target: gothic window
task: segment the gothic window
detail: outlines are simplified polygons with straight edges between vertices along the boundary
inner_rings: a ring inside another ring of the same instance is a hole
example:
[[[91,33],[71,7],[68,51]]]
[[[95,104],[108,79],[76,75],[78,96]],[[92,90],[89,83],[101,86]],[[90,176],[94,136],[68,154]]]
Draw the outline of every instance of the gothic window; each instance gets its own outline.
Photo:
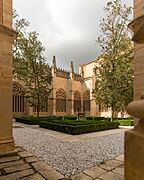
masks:
[[[84,112],[90,112],[90,91],[86,91],[84,94],[83,99],[83,108]]]
[[[24,107],[25,101],[24,92],[22,88],[19,84],[15,83],[13,83],[13,112],[17,112],[15,113],[20,112],[24,112],[24,111],[25,105]]]
[[[74,112],[80,112],[81,110],[81,96],[80,92],[76,91],[74,94]]]
[[[66,112],[66,94],[64,90],[61,89],[57,91],[56,94],[56,112]]]

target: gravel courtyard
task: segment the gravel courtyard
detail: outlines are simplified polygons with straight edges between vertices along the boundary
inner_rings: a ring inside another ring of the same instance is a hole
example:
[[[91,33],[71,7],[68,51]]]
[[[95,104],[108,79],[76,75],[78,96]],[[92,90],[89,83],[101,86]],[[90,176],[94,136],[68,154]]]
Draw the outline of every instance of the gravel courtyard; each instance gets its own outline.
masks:
[[[92,137],[88,137],[85,135],[75,136],[62,134],[61,132],[62,136],[61,137],[49,130],[44,129],[40,128],[35,128],[17,123],[14,129],[14,136],[16,144],[22,146],[26,149],[30,151],[40,159],[44,161],[48,164],[56,169],[66,176],[72,175],[94,166],[102,162],[113,158],[123,153],[124,151],[124,130],[118,131],[120,130],[115,130],[115,132],[97,136],[95,131]],[[78,138],[83,137],[85,138]]]

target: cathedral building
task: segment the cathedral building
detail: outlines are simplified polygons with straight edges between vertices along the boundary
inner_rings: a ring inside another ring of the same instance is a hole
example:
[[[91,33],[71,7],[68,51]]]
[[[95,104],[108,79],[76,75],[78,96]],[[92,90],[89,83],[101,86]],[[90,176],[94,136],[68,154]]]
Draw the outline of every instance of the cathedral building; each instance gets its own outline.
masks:
[[[59,68],[57,68],[55,55],[53,57],[51,69],[52,75],[52,88],[51,93],[48,100],[47,98],[44,103],[44,108],[40,110],[40,116],[50,116],[54,115],[59,116],[72,115],[76,115],[80,112],[82,112],[86,114],[86,115],[95,116],[99,116],[101,115],[99,111],[99,109],[94,98],[92,94],[93,89],[95,85],[95,78],[94,69],[96,65],[96,60],[90,62],[86,64],[79,65],[79,73],[75,73],[74,68],[73,62],[71,62],[70,67],[70,71],[63,70]],[[13,115],[14,117],[21,116],[31,116],[36,115],[36,109],[30,106],[25,97],[25,89],[24,84],[16,81],[13,81]]]

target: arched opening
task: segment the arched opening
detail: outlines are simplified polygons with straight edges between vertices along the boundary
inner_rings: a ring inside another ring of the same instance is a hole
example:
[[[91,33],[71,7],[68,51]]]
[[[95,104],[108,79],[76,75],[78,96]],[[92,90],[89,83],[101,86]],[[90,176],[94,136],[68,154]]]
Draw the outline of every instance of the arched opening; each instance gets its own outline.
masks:
[[[88,90],[84,93],[83,98],[83,111],[87,113],[91,112],[90,111],[90,91]]]
[[[74,112],[80,112],[81,110],[81,96],[80,92],[76,91],[74,94]]]
[[[56,94],[56,112],[66,112],[66,92],[62,89],[61,89],[57,91]]]
[[[14,114],[15,113],[24,113],[25,111],[25,98],[24,93],[25,95],[24,90],[21,85],[17,83],[13,83],[13,99],[12,101],[13,105],[12,103],[13,110],[12,108]]]

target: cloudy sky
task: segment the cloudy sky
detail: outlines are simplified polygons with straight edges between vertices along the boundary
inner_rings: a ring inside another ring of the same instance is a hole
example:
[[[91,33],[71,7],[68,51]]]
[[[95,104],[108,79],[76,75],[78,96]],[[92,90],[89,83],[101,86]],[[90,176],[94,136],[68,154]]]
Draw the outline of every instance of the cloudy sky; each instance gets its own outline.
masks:
[[[43,44],[46,50],[45,55],[49,64],[51,65],[51,60],[53,55],[55,55],[57,59],[57,66],[65,69],[69,69],[70,61],[74,61],[75,68],[77,69],[77,65],[80,64],[86,63],[90,61],[95,59],[100,54],[100,50],[99,46],[95,42],[99,34],[99,25],[100,19],[104,16],[103,7],[108,0],[13,0],[13,6],[17,11],[20,16],[26,18],[31,23],[31,27],[39,33],[39,38]],[[131,5],[133,0],[121,0],[125,3]]]

